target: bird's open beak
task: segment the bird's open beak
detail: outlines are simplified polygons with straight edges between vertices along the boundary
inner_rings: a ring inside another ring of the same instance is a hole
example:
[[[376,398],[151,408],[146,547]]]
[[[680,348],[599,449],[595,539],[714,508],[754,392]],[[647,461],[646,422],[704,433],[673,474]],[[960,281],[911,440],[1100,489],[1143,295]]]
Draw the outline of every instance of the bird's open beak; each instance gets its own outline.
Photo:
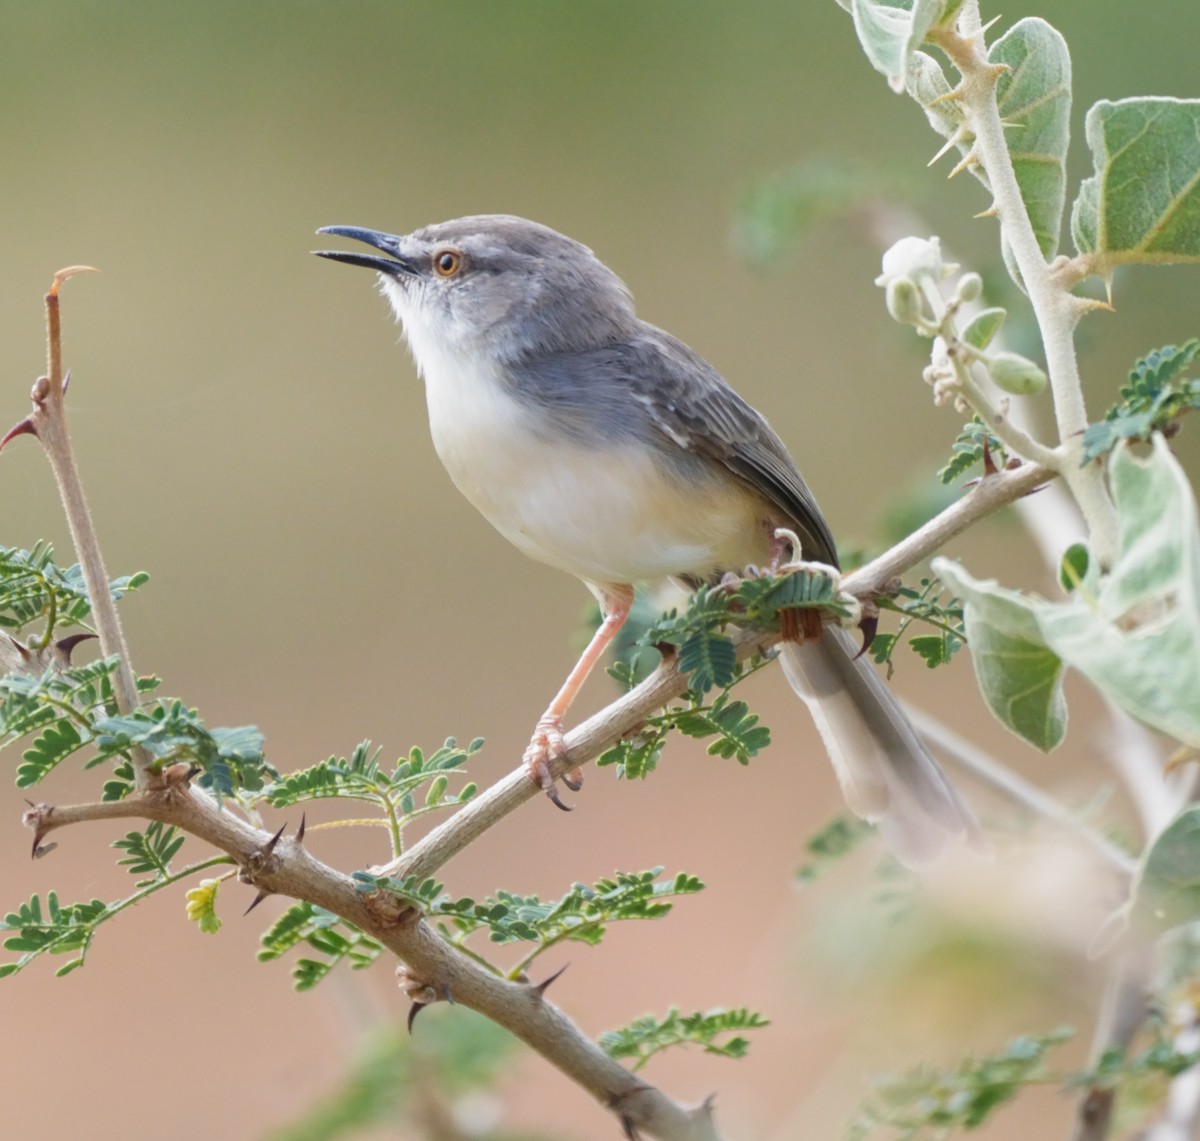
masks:
[[[397,236],[374,230],[351,226],[330,226],[319,229],[317,233],[341,236],[359,241],[378,249],[390,256],[384,257],[351,252],[319,250],[313,252],[318,256],[332,260],[373,269],[390,276],[413,275],[416,271],[411,261],[399,252],[400,240]]]

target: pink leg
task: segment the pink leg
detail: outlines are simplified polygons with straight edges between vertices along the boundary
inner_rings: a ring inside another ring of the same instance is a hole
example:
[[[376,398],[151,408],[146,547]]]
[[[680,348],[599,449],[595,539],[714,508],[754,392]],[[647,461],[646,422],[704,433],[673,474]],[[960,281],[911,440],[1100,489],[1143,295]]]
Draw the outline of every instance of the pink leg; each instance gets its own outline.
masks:
[[[633,587],[626,586],[602,592],[600,600],[603,621],[548,708],[538,721],[530,743],[524,753],[523,759],[531,778],[560,809],[569,810],[559,797],[549,765],[551,759],[565,756],[562,727],[567,711],[592,670],[628,617],[634,596]],[[563,780],[571,789],[578,789],[582,783],[582,771],[577,769]]]

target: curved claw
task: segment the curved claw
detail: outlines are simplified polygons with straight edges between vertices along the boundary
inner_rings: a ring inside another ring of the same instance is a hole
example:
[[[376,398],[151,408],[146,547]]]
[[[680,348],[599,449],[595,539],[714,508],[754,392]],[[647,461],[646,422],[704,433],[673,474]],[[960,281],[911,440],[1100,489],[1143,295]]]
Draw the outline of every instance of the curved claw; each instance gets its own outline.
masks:
[[[523,760],[530,778],[561,811],[573,811],[572,807],[563,802],[558,792],[549,764],[551,757],[561,757],[565,755],[561,717],[547,714],[538,723],[529,745],[524,752]],[[576,770],[562,778],[565,785],[576,792],[582,785],[582,774]]]

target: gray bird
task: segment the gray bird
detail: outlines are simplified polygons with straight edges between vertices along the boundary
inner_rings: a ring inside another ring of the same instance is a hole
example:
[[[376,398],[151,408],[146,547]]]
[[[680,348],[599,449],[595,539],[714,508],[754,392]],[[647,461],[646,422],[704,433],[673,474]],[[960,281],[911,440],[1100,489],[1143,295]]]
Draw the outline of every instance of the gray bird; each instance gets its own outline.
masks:
[[[525,758],[531,777],[561,806],[547,762],[563,750],[563,720],[571,701],[629,613],[634,585],[672,578],[694,585],[752,566],[777,565],[784,555],[837,566],[836,544],[814,498],[780,438],[707,362],[681,341],[636,317],[629,289],[587,247],[545,226],[510,215],[479,215],[443,222],[400,236],[357,227],[334,226],[318,231],[361,241],[381,254],[317,250],[319,256],[376,270],[424,381],[433,443],[454,484],[494,527],[526,555],[581,578],[600,603],[604,622],[537,725]],[[949,835],[980,840],[973,816],[920,741],[888,689],[845,631],[827,625],[817,638],[783,644],[781,656],[787,678],[813,715],[852,811],[878,825],[896,855],[918,865],[936,857]],[[800,538],[801,551],[782,550],[776,532],[784,528]]]

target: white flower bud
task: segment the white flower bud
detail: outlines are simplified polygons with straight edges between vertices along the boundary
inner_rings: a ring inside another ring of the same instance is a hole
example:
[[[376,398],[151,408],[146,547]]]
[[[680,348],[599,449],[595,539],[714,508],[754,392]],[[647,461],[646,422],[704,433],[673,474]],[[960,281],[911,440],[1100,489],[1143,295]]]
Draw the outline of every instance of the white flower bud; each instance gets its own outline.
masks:
[[[910,277],[900,276],[888,281],[886,287],[886,303],[889,314],[900,324],[916,326],[922,317],[922,307],[920,289]]]
[[[1018,354],[1011,352],[999,352],[987,358],[985,363],[990,376],[996,385],[1004,391],[1017,395],[1036,395],[1047,387],[1048,379],[1044,371],[1032,361]]]
[[[907,237],[897,241],[882,257],[882,273],[876,280],[876,284],[885,287],[893,279],[905,277],[918,281],[924,276],[938,282],[956,267],[946,265],[942,258],[939,239],[935,237],[925,239]]]
[[[969,303],[976,300],[982,295],[983,287],[982,277],[976,272],[968,272],[961,277],[957,286],[957,296],[960,301]]]

